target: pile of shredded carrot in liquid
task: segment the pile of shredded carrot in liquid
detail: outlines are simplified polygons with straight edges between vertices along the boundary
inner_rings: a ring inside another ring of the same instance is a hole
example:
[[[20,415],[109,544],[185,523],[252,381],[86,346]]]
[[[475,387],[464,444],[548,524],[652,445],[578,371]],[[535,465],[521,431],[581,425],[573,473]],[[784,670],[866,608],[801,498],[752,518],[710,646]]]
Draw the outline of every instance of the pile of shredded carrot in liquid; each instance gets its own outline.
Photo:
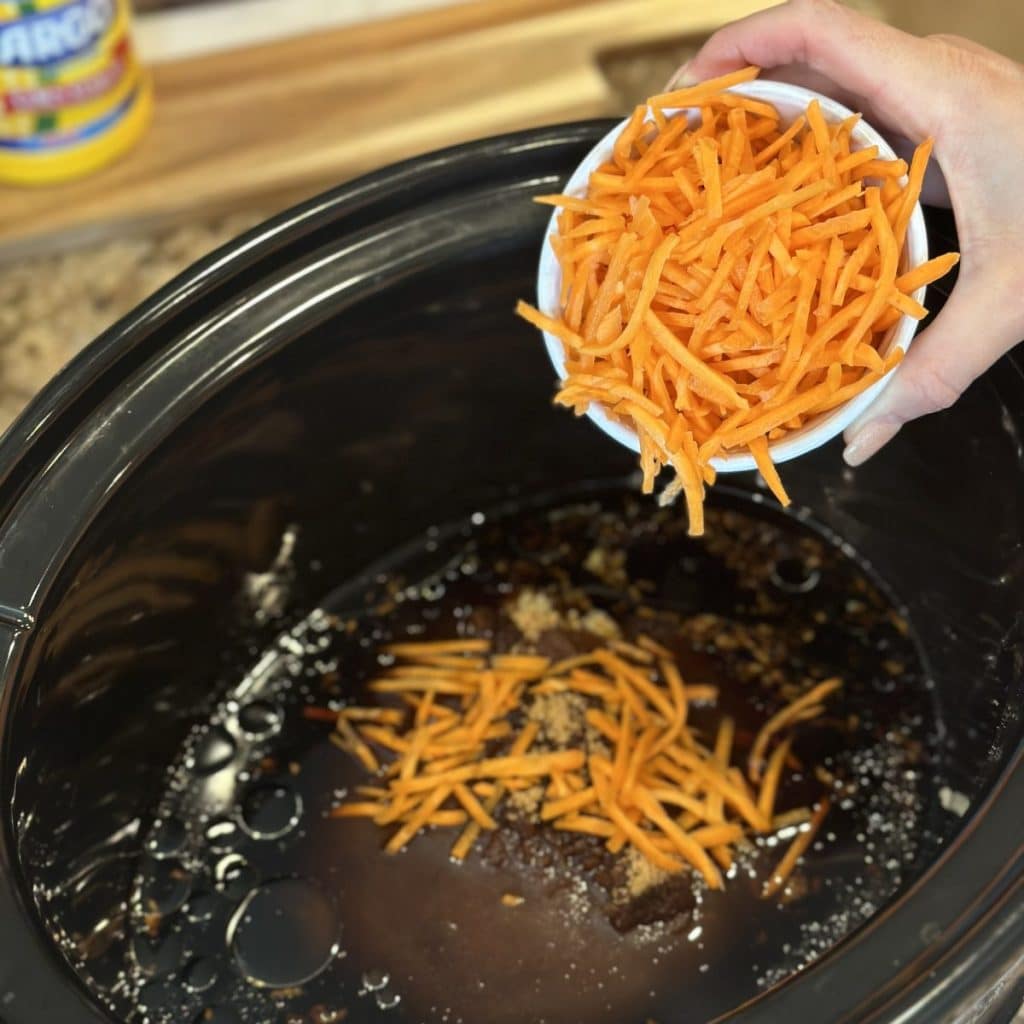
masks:
[[[950,253],[899,274],[907,228],[918,200],[933,141],[924,141],[910,162],[879,159],[877,146],[850,151],[857,114],[838,124],[827,124],[816,100],[787,128],[771,104],[725,90],[758,75],[757,67],[653,98],[635,110],[615,144],[612,158],[591,175],[586,197],[540,196],[536,201],[560,207],[557,233],[550,240],[560,264],[562,316],[556,320],[521,301],[516,310],[529,322],[562,340],[567,372],[555,400],[583,415],[594,401],[637,433],[645,494],[667,464],[677,473],[663,500],[685,493],[692,536],[702,534],[704,487],[715,480],[712,458],[746,451],[752,455],[764,479],[784,505],[790,502],[769,455],[769,445],[857,395],[897,366],[903,353],[879,351],[890,330],[904,314],[921,320],[928,312],[910,294],[947,273],[959,258]],[[699,112],[696,122],[663,113],[673,108]]]
[[[734,721],[723,715],[711,746],[687,727],[690,703],[716,699],[715,686],[686,684],[669,650],[644,636],[636,644],[614,641],[591,652],[556,662],[540,655],[491,653],[489,640],[475,639],[395,644],[386,649],[399,662],[368,687],[403,706],[350,706],[338,712],[332,740],[376,777],[356,790],[360,799],[341,804],[333,813],[338,818],[365,817],[393,831],[384,849],[397,854],[425,828],[460,829],[451,856],[464,861],[481,833],[500,827],[494,814],[506,795],[542,783],[545,793],[539,816],[553,828],[599,836],[613,854],[630,845],[653,865],[671,874],[691,867],[714,889],[720,888],[739,844],[750,835],[768,833],[798,822],[805,825],[763,887],[766,897],[777,892],[809,845],[829,808],[824,798],[812,815],[805,809],[779,815],[775,797],[788,769],[799,765],[790,750],[794,727],[823,713],[825,700],[842,685],[834,678],[818,684],[763,723],[744,765],[733,764]],[[537,750],[538,725],[522,713],[534,696],[571,692],[587,700],[586,724],[607,743],[607,755],[586,751],[581,745]]]

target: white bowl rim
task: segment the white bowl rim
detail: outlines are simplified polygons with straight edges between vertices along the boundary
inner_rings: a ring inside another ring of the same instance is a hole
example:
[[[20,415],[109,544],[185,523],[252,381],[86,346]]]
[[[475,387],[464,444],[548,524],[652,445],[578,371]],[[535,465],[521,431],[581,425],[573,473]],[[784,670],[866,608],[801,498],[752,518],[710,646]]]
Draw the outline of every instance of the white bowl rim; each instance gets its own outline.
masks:
[[[781,463],[808,453],[833,439],[865,412],[891,382],[891,372],[848,402],[768,446],[774,463]],[[826,120],[833,123],[849,118],[853,112],[835,100],[806,88],[776,81],[755,80],[732,87],[729,91],[776,104],[799,102],[804,109],[814,99],[818,100]],[[548,224],[538,266],[537,285],[538,308],[544,314],[557,319],[561,314],[560,297],[561,273],[549,240],[556,233],[559,209],[554,209]],[[613,144],[628,121],[624,119],[612,128],[590,151],[573,172],[563,189],[563,194],[585,196],[590,173],[610,156]],[[908,226],[901,273],[928,260],[927,232],[921,205],[917,202]],[[602,431],[634,452],[639,452],[639,443],[634,431],[610,418],[599,404],[592,402],[586,414]],[[851,137],[855,149],[876,145],[880,159],[896,160],[896,154],[883,136],[861,118]],[[907,352],[916,334],[917,321],[904,314],[890,331],[882,349],[885,355],[897,348]],[[718,472],[737,472],[757,469],[752,455],[742,453],[711,459],[711,465]],[[560,381],[565,379],[564,351],[560,340],[545,330],[543,334],[548,355]],[[919,303],[924,301],[926,286],[921,286],[911,296]],[[663,111],[669,117],[679,115],[684,111],[677,108]]]

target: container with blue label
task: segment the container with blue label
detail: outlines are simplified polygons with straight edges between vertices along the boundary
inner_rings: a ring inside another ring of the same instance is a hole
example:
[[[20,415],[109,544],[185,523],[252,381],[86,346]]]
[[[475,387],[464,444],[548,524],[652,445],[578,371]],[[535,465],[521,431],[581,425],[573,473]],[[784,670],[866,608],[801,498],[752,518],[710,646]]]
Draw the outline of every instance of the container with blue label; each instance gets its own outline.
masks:
[[[88,174],[116,158],[137,141],[148,123],[152,104],[150,83],[132,47],[130,0],[0,0],[0,182],[21,185],[48,185]]]

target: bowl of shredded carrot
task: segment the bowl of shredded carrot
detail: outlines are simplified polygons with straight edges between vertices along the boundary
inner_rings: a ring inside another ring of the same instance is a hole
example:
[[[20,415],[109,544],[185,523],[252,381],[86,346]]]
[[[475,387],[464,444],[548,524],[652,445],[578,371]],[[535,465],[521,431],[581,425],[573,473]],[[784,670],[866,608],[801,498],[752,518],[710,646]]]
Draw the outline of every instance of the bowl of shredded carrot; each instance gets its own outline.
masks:
[[[639,454],[645,493],[651,493],[661,469],[672,467],[676,477],[660,496],[664,502],[684,493],[692,534],[703,533],[703,495],[718,473],[757,469],[783,505],[790,501],[774,465],[807,453],[837,436],[877,398],[914,338],[927,285],[949,271],[959,258],[955,253],[930,260],[919,197],[933,142],[918,145],[909,167],[871,126],[839,103],[798,86],[756,80],[758,68],[749,69],[652,98],[602,139],[573,173],[562,194],[535,197],[554,209],[539,265],[537,308],[520,302],[517,312],[541,330],[560,383],[555,401],[594,421],[607,434]]]

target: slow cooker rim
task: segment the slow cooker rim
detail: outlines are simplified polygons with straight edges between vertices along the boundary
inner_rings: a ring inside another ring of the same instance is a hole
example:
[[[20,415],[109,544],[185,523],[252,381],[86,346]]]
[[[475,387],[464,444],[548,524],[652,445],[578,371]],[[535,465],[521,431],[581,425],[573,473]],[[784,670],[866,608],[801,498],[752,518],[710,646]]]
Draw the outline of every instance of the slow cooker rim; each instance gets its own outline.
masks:
[[[319,193],[264,220],[190,265],[74,355],[34,396],[0,437],[0,524],[13,498],[28,481],[15,471],[39,472],[65,443],[76,418],[81,419],[119,377],[124,378],[160,352],[160,346],[174,339],[174,326],[189,317],[196,308],[214,308],[226,299],[240,277],[270,272],[307,252],[311,237],[328,234],[346,220],[371,218],[379,207],[387,204],[389,215],[443,187],[450,188],[473,182],[480,161],[493,166],[497,157],[511,169],[520,160],[564,151],[572,163],[592,145],[593,139],[614,123],[614,119],[602,118],[547,126],[470,141],[404,160]]]
[[[974,835],[976,847],[978,834],[987,821],[990,826],[984,833],[999,832],[999,827],[993,828],[990,813],[997,804],[1005,817],[1009,816],[1009,806],[1019,806],[1024,797],[1024,773],[1021,769],[1024,759],[1023,744],[984,805],[966,826],[955,844],[938,859],[913,888],[891,907],[883,911],[818,963],[777,989],[766,993],[750,1004],[728,1015],[728,1019],[755,1021],[776,1020],[781,1012],[807,1012],[813,1009],[822,986],[826,984],[834,995],[849,983],[834,978],[836,960],[858,947],[862,949],[872,934],[916,893],[917,895],[954,856],[964,859],[966,841]],[[1018,846],[1012,857],[1005,861],[999,889],[981,908],[977,899],[969,900],[962,910],[977,917],[1001,908],[1002,916],[1013,934],[1024,933],[1024,851]],[[47,401],[54,407],[74,389],[87,389],[95,383],[93,360],[116,359],[116,354],[109,350],[117,335],[130,346],[143,340],[131,337],[133,332],[144,332],[148,329],[144,315],[140,313],[123,322],[106,341],[102,351],[84,357],[81,362],[68,368],[48,391]],[[82,417],[82,426],[124,413],[125,402],[111,410],[112,399],[108,393],[105,399],[99,397],[87,416]],[[254,299],[266,294],[268,283],[281,280],[313,260],[314,255],[278,270],[262,285],[254,285],[244,294]],[[57,956],[54,950],[52,976],[51,984],[55,982],[62,987],[73,986],[81,995],[80,983],[73,973]],[[10,855],[13,851],[10,822],[5,821],[3,860],[0,871],[4,875],[5,891],[13,880],[13,866]],[[202,327],[192,332],[194,336],[215,328],[228,313],[222,306],[206,312]],[[449,159],[473,161],[484,147],[475,144],[449,151]],[[940,948],[930,947],[929,963],[937,959],[942,951],[954,947],[956,939],[965,931],[965,921]],[[25,645],[19,642],[13,652],[9,650],[6,676],[17,670]],[[12,456],[12,437],[9,433],[0,446],[0,467]],[[183,301],[188,301],[188,281],[192,279],[186,273],[183,283],[177,288],[170,286],[170,292]],[[18,929],[12,929],[11,937],[25,938],[24,928],[34,924],[18,913],[17,920]],[[38,461],[26,481],[27,489],[39,484],[42,467]],[[371,191],[375,176],[370,176],[351,186]],[[68,456],[72,457],[78,435],[72,432],[66,439]],[[920,983],[927,975],[929,967],[920,966],[915,976]],[[335,202],[344,201],[345,187],[331,193]],[[26,416],[22,425],[28,435],[32,436],[31,417]],[[0,913],[0,933],[8,928],[7,915]],[[430,174],[431,162],[429,158],[423,158],[424,174]],[[66,537],[65,558],[73,544],[73,537]],[[879,997],[869,1001],[877,1008],[879,1013],[883,1012]],[[108,500],[109,491],[98,495],[97,501]],[[892,990],[892,979],[884,988],[887,994]],[[540,136],[550,138],[552,130],[545,130]],[[32,453],[26,450],[20,454],[27,460]],[[35,596],[37,603],[44,595],[40,590]],[[41,411],[45,413],[48,404],[43,401]],[[283,223],[291,223],[286,215],[282,215]],[[382,181],[387,184],[387,175],[381,174]],[[315,200],[306,205],[315,209]],[[27,491],[16,502],[19,506]],[[940,1007],[929,1006],[936,1013]],[[10,948],[5,940],[0,945]],[[137,373],[136,380],[145,375]],[[109,361],[101,370],[109,368]]]

